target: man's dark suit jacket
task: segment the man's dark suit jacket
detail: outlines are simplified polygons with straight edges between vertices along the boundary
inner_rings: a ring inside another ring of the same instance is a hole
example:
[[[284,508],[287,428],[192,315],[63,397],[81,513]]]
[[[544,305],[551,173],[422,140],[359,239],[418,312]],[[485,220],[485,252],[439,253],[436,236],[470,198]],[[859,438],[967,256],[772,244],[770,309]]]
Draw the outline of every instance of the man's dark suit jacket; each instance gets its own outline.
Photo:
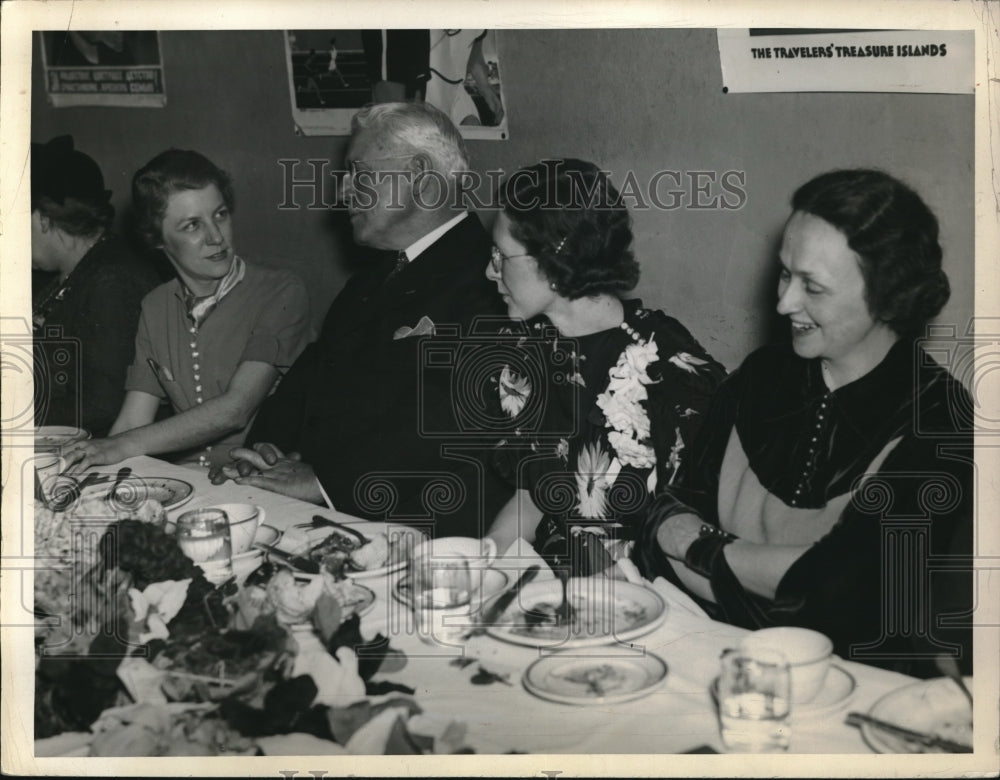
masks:
[[[475,316],[503,314],[504,308],[495,288],[484,276],[492,241],[475,215],[469,215],[388,281],[384,279],[395,264],[396,253],[389,253],[352,276],[331,306],[318,341],[308,346],[261,408],[247,442],[272,442],[286,452],[297,451],[313,468],[337,510],[375,520],[398,519],[431,524],[433,535],[481,536],[510,492],[483,466],[488,447],[460,455],[441,453],[448,441],[423,435],[428,415],[438,421],[450,417],[452,391],[435,371],[430,379],[420,366],[419,338],[393,338],[400,328],[414,328],[425,315],[438,327],[457,324],[466,334]],[[462,435],[449,441],[462,444]]]

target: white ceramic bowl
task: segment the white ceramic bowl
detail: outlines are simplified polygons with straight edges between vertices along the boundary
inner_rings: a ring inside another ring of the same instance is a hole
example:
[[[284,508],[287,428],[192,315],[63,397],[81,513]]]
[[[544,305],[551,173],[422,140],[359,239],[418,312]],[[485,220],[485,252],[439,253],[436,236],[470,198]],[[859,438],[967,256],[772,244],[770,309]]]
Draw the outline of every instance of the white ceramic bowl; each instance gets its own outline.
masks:
[[[832,641],[821,633],[805,628],[786,626],[761,629],[743,638],[740,643],[740,647],[747,650],[764,647],[780,651],[789,661],[791,677],[791,695],[793,704],[807,702],[813,699],[823,687],[831,663],[833,647]]]

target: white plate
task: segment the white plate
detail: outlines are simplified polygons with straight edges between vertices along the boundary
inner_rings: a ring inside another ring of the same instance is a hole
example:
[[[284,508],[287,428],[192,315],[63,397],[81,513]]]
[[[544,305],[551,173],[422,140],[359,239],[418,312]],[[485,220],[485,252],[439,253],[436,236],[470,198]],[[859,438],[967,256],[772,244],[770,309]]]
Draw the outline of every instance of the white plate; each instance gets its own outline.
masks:
[[[385,534],[389,537],[391,563],[372,569],[360,571],[344,571],[345,576],[351,579],[366,579],[382,577],[406,567],[407,554],[410,549],[425,538],[418,529],[396,523],[359,521],[345,524],[369,538],[379,534]],[[304,531],[306,541],[295,544],[295,537],[302,539],[302,529],[286,531],[277,547],[281,551],[287,552],[293,555],[307,555],[309,551],[334,532],[349,536],[346,532],[331,527],[320,527]]]
[[[511,577],[504,571],[490,568],[485,570],[471,571],[470,573],[475,582],[480,584],[473,592],[471,614],[476,615],[482,607],[483,603],[491,599],[507,587]],[[410,587],[410,575],[406,574],[394,582],[392,590],[394,598],[405,606],[412,608],[412,599]]]
[[[941,736],[962,743],[972,745],[972,715],[968,700],[954,681],[949,678],[935,678],[908,685],[886,694],[873,705],[869,713],[872,717],[913,730]],[[919,753],[932,751],[927,746],[911,742],[864,722],[860,728],[865,740],[872,749],[879,753]],[[971,690],[973,678],[965,677],[966,684]]]
[[[117,504],[122,507],[138,506],[147,499],[157,500],[165,510],[171,510],[182,505],[191,499],[194,493],[194,487],[186,481],[167,477],[144,477],[136,475],[130,475],[118,485],[114,496],[109,503]],[[110,480],[87,487],[83,492],[83,498],[89,498],[96,494],[106,495],[114,484],[116,473],[110,473]]]
[[[576,614],[572,625],[529,625],[526,614],[542,603],[557,607],[561,600],[561,587],[558,579],[529,583],[495,623],[486,629],[489,635],[519,645],[562,649],[591,647],[629,641],[652,631],[662,623],[666,616],[666,604],[656,592],[629,582],[602,577],[569,579],[567,591],[570,603],[574,605]]]
[[[857,685],[855,678],[849,671],[836,664],[832,664],[825,680],[822,688],[812,700],[802,703],[792,703],[790,714],[792,721],[798,721],[827,715],[841,708],[852,698],[856,691]],[[712,681],[711,692],[714,700],[718,702],[718,677]]]
[[[557,702],[576,705],[611,705],[647,696],[659,688],[667,677],[667,664],[655,654],[614,655],[605,648],[591,648],[583,651],[558,652],[535,661],[526,671],[522,679],[524,687],[535,696]]]
[[[34,451],[54,451],[67,444],[90,439],[92,435],[87,431],[78,427],[66,426],[41,426],[34,429]]]

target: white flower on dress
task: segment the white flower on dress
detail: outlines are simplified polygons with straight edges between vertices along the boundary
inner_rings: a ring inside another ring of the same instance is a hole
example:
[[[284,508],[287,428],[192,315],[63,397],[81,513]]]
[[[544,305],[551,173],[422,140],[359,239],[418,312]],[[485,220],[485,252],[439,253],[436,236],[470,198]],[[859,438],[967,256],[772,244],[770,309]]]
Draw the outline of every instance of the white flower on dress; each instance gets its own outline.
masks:
[[[646,445],[626,434],[617,431],[613,431],[608,434],[609,442],[615,450],[619,458],[624,465],[631,465],[639,469],[652,468],[655,464],[655,451],[651,446]]]
[[[668,484],[672,484],[681,464],[680,452],[685,446],[678,426],[675,430],[675,442],[670,451],[667,461],[667,465],[671,467],[672,471]]]
[[[501,372],[499,383],[499,392],[501,407],[511,418],[516,417],[522,410],[531,392],[531,384],[527,377],[522,377],[505,365]]]
[[[555,450],[558,457],[562,459],[564,463],[568,463],[569,451],[569,441],[565,438],[561,438],[556,446]]]
[[[647,342],[641,340],[628,345],[619,357],[616,365],[609,370],[609,382],[606,390],[595,401],[604,414],[606,427],[614,429],[607,437],[621,463],[639,468],[650,468],[655,465],[655,453],[652,447],[645,443],[651,432],[651,423],[643,402],[649,398],[645,385],[654,383],[647,371],[648,367],[658,359],[658,349],[653,337]]]
[[[668,361],[679,368],[690,373],[697,373],[697,366],[707,365],[707,361],[693,356],[686,352],[679,352],[669,358]]]
[[[578,458],[576,479],[579,499],[578,510],[583,517],[592,518],[604,518],[607,510],[606,493],[609,486],[606,475],[610,465],[610,458],[601,448],[598,443],[584,445]]]

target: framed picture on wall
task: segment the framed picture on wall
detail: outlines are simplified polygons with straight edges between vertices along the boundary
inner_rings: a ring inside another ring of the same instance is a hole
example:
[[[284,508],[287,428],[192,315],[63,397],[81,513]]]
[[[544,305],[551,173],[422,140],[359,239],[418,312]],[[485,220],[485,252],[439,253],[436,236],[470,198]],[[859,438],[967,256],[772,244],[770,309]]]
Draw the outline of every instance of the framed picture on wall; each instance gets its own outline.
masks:
[[[87,31],[40,31],[42,55],[47,95],[51,104],[56,107],[84,106],[143,107],[163,107],[166,102],[164,72],[158,31],[91,30]]]
[[[292,114],[297,134],[306,135],[349,135],[351,116],[362,106],[373,103],[407,100],[425,100],[447,112],[466,138],[493,140],[507,139],[507,119],[495,30],[358,29],[350,30],[286,30],[285,47]]]

